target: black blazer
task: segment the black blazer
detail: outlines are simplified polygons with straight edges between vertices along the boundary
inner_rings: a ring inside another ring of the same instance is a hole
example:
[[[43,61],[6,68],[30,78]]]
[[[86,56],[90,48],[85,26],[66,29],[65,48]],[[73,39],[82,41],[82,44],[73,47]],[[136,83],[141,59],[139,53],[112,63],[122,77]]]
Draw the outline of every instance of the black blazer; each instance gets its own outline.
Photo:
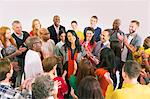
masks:
[[[54,41],[56,45],[59,41],[58,36],[54,27],[54,25],[51,26],[47,28],[50,33],[50,38],[54,40]],[[63,29],[65,32],[65,27],[61,25],[60,24],[59,31]]]

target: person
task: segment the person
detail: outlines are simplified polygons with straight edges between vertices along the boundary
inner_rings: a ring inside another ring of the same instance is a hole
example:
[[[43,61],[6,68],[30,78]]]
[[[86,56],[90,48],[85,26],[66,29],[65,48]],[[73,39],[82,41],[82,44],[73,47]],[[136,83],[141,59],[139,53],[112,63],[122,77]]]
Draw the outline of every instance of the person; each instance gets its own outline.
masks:
[[[56,44],[56,50],[55,51],[56,55],[58,55],[61,48],[65,43],[66,32],[64,30],[60,30],[59,33],[60,39],[59,37],[60,41]]]
[[[125,34],[120,30],[121,20],[119,19],[115,19],[113,22],[113,26],[112,24],[113,28],[111,29],[110,30],[110,36],[111,50],[112,48],[114,52],[116,57],[118,57],[121,61],[121,56],[122,42],[120,41],[119,40],[117,36],[117,34],[119,34],[123,36]]]
[[[22,54],[17,56],[18,61],[18,65],[20,68],[21,69],[17,72],[16,79],[16,86],[20,86],[21,82],[21,79],[23,78],[21,78],[24,71],[24,63],[25,55],[27,51],[27,48],[25,44],[26,39],[30,36],[29,35],[26,31],[22,31],[22,25],[20,21],[16,20],[14,20],[12,24],[12,29],[13,27],[14,33],[13,32],[12,36],[14,39],[16,43],[17,47],[17,49],[21,50],[22,52]]]
[[[95,73],[96,73],[97,77],[98,77],[98,81],[99,81],[103,96],[105,97],[106,93],[107,87],[109,84],[106,79],[106,74],[110,74],[114,82],[114,86],[116,87],[117,86],[116,83],[115,70],[116,72],[115,61],[115,55],[112,49],[108,48],[105,48],[101,50],[100,57],[100,63],[96,66],[98,67]]]
[[[47,74],[41,74],[43,75],[39,75],[37,76],[32,84],[32,95],[33,99],[58,99],[57,96],[58,88],[57,83],[55,83],[51,77]]]
[[[96,79],[96,78],[92,76],[88,76],[84,78],[83,78],[80,83],[78,88],[79,90],[79,99],[104,99],[102,95],[99,83]]]
[[[30,32],[30,36],[38,36],[38,31],[41,27],[41,24],[39,19],[34,19],[32,22],[32,30]]]
[[[63,61],[64,69],[67,70],[67,76],[69,80],[71,74],[73,73],[74,69],[74,62],[76,61],[78,64],[82,57],[84,57],[86,54],[84,48],[80,45],[79,40],[75,32],[76,31],[70,30],[68,30],[66,34],[66,38],[64,46],[62,47],[59,54],[57,55],[63,57]]]
[[[107,47],[110,48],[110,44],[109,40],[110,36],[110,30],[109,29],[105,29],[100,35],[100,41],[98,41],[92,53],[93,53],[93,55],[97,57],[98,59],[100,55],[100,53],[102,49]]]
[[[38,52],[42,51],[41,50],[42,43],[40,39],[37,37],[29,37],[26,42],[26,44],[29,50],[27,52],[25,56],[25,60],[24,73],[22,81],[30,78],[33,78],[39,74],[43,73],[43,69],[41,60],[40,56]]]
[[[136,99],[134,98],[139,99],[149,99],[150,95],[149,92],[150,94],[150,87],[146,85],[143,85],[139,84],[137,80],[140,74],[141,70],[141,66],[134,60],[127,60],[122,69],[122,75],[124,80],[123,85],[121,89],[113,90],[113,85],[111,83],[113,82],[110,82],[110,86],[109,84],[106,94],[107,92],[106,97],[106,99],[134,99],[132,98]],[[112,78],[108,77],[108,81]]]
[[[72,28],[76,33],[80,41],[80,43],[81,45],[84,40],[84,34],[78,29],[78,25],[77,21],[71,21],[71,26]]]
[[[90,20],[90,27],[94,28],[94,38],[97,43],[100,39],[99,35],[101,34],[101,28],[97,26],[98,21],[98,17],[96,16],[92,16]],[[86,37],[87,26],[84,30],[84,37]]]
[[[11,87],[11,83],[10,80],[12,76],[13,72],[13,68],[11,64],[9,59],[5,58],[0,58],[0,98],[3,99],[25,99],[19,91]]]
[[[12,79],[11,79],[13,83],[13,87],[17,86],[16,85],[15,82],[16,84],[16,77],[17,73],[19,70],[20,69],[18,65],[18,60],[16,56],[23,54],[22,53],[22,51],[18,50],[16,44],[16,43],[12,36],[11,37],[11,32],[9,27],[5,26],[2,26],[0,29],[1,40],[3,45],[3,47],[1,51],[2,56],[5,57],[9,58],[13,66],[14,71],[13,74]]]
[[[133,60],[133,56],[132,53],[137,51],[141,45],[141,38],[138,34],[137,31],[139,27],[140,23],[136,20],[132,20],[129,27],[129,34],[125,34],[127,35],[124,37],[119,34],[117,35],[120,41],[123,41],[124,45],[123,50],[121,56],[121,60],[123,63],[127,61],[128,60]]]
[[[45,58],[42,62],[44,72],[49,74],[52,80],[53,78],[54,81],[58,81],[60,83],[58,87],[58,94],[57,95],[58,99],[64,99],[64,95],[68,92],[68,88],[67,84],[65,80],[65,77],[64,77],[66,73],[64,70],[64,74],[63,77],[58,77],[57,75],[57,71],[56,70],[57,66],[61,61],[61,59],[60,58],[55,56],[50,56],[52,57]]]
[[[54,24],[51,26],[47,28],[50,34],[50,37],[53,41],[54,39],[55,44],[57,44],[59,40],[59,31],[63,29],[65,31],[66,31],[64,26],[60,25],[60,17],[57,15],[56,14],[53,18],[53,20]]]
[[[71,88],[71,93],[72,97],[74,97],[78,96],[78,89],[77,89],[81,80],[87,76],[91,76],[96,77],[95,72],[96,69],[92,64],[87,58],[85,58],[81,59],[81,61],[77,64],[76,62],[74,66],[74,71],[72,75],[70,76],[69,83],[72,89]],[[78,66],[78,71],[77,69]],[[73,89],[73,94],[72,92]]]
[[[42,48],[41,53],[42,51],[43,58],[45,58],[55,55],[55,44],[53,40],[51,39],[50,38],[50,34],[46,28],[43,28],[39,29],[39,33],[38,31],[39,36],[42,41]]]

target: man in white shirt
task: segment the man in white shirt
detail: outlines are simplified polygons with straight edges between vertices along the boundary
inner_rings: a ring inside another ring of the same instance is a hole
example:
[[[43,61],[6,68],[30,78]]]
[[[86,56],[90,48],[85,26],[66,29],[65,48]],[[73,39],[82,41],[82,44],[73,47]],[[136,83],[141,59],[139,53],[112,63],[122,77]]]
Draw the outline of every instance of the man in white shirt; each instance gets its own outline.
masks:
[[[41,60],[40,55],[41,54],[37,53],[41,51],[41,47],[42,45],[41,40],[37,37],[29,37],[26,42],[26,44],[29,50],[27,52],[25,58],[25,64],[24,71],[25,71],[24,75],[25,79],[32,78],[41,73],[43,73],[42,63]]]

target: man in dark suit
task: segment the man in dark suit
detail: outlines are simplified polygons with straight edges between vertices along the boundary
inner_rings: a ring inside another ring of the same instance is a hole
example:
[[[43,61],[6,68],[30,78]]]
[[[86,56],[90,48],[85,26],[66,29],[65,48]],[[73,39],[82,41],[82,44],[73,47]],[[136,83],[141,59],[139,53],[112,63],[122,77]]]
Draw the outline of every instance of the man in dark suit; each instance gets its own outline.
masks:
[[[64,30],[65,32],[65,27],[61,25],[60,24],[60,17],[57,15],[56,14],[53,18],[53,22],[55,23],[51,26],[47,28],[50,33],[50,38],[54,40],[54,41],[56,45],[59,41],[59,32],[60,30]]]

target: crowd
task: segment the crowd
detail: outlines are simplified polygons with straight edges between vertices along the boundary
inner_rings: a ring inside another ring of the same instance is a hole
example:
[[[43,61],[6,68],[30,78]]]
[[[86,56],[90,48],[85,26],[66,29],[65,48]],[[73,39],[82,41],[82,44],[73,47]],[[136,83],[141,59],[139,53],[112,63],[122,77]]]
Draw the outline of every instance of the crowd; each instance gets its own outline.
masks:
[[[29,32],[23,31],[21,22],[18,20],[13,20],[12,25],[13,33],[10,28],[6,26],[1,26],[0,29],[0,99],[149,99],[150,95],[150,34],[142,41],[140,36],[138,34],[138,29],[140,26],[140,22],[136,20],[131,20],[129,27],[129,32],[125,33],[120,29],[121,21],[120,19],[115,19],[112,24],[112,28],[108,29],[102,29],[97,26],[98,20],[98,16],[92,16],[90,19],[90,25],[86,27],[83,32],[79,29],[77,21],[73,20],[70,24],[71,24],[72,29],[67,30],[64,26],[60,25],[60,18],[57,14],[53,18],[53,25],[46,28],[42,26],[39,19],[34,19],[32,22],[32,30]]]

